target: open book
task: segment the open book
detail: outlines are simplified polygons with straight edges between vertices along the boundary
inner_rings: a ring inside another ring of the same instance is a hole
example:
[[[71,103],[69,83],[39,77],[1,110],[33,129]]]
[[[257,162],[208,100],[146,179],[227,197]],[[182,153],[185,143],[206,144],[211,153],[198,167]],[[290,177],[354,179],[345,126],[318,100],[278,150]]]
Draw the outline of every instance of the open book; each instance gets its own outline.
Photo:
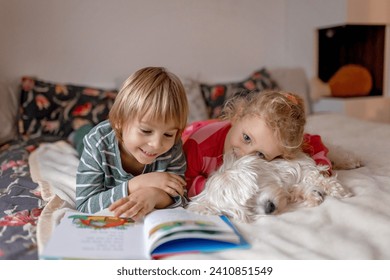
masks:
[[[156,210],[147,215],[142,222],[135,222],[128,218],[95,215],[76,212],[67,212],[59,224],[54,230],[52,235],[39,258],[46,259],[156,259],[166,256],[183,253],[209,252],[237,248],[249,248],[249,244],[225,216],[212,216],[200,215],[181,208]]]

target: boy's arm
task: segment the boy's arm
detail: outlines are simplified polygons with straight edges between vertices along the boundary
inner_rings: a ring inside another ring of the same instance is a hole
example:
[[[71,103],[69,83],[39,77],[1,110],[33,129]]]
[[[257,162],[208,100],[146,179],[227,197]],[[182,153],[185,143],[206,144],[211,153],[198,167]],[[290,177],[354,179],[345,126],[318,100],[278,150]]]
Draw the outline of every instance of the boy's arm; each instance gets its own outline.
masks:
[[[187,199],[186,190],[184,194],[171,197],[164,188],[168,183],[169,186],[170,177],[174,174],[183,177],[186,169],[186,160],[183,152],[181,142],[173,147],[170,154],[166,155],[171,160],[164,171],[157,171],[140,175],[131,180],[137,180],[139,179],[144,182],[143,187],[133,188],[129,191],[129,195],[114,202],[109,208],[117,216],[124,215],[132,218],[136,220],[140,219],[154,209],[168,208],[172,208],[180,206],[184,206],[188,203]]]
[[[323,143],[320,136],[318,135],[305,134],[304,136],[304,140],[303,151],[312,157],[314,161],[315,161],[317,165],[324,165],[329,166],[329,171],[328,169],[330,176],[332,173],[332,164],[330,160],[327,156],[327,155],[329,151],[328,149]]]
[[[175,144],[174,149],[172,149],[172,159],[166,170],[168,172],[176,174],[185,179],[185,174],[187,167],[187,163],[185,155],[183,150],[183,146],[181,141],[178,142],[180,143]],[[174,202],[170,204],[165,207],[171,208],[174,208],[180,206],[185,207],[188,203],[187,189],[184,189],[184,194],[185,195],[181,196],[172,197],[173,201]]]
[[[90,144],[86,138],[84,138],[84,148],[77,171],[76,180],[76,207],[78,211],[89,213],[95,213],[108,207],[115,201],[128,195],[127,181],[121,182],[111,188],[107,189],[104,185],[105,174],[102,165],[102,160],[99,152],[93,149],[93,145]]]

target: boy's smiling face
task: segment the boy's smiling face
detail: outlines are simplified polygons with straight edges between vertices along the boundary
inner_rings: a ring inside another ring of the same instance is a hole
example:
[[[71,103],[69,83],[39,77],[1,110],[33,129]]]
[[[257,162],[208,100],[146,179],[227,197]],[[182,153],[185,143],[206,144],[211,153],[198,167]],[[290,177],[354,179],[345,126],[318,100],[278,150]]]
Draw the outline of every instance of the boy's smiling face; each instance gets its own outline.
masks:
[[[271,129],[268,127],[263,119],[257,116],[248,116],[241,119],[235,120],[232,124],[232,126],[226,137],[224,145],[224,153],[229,152],[233,152],[237,157],[241,157],[245,155],[254,154],[269,161],[282,155],[282,149],[278,140]]]
[[[158,120],[152,120],[146,116],[145,116],[140,119],[136,119],[127,123],[123,128],[122,137],[123,141],[122,146],[126,153],[127,160],[134,161],[134,164],[140,164],[144,165],[152,163],[157,157],[171,149],[175,143],[176,135],[178,133],[178,129],[173,121],[165,123]]]

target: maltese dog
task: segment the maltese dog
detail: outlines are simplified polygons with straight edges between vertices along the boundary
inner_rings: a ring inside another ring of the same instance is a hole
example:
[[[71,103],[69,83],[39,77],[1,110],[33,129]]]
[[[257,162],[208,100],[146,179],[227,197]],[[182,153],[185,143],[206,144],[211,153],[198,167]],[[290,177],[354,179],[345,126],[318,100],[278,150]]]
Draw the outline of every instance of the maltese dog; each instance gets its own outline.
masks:
[[[252,222],[262,215],[282,213],[298,205],[309,207],[318,205],[322,203],[326,195],[341,198],[353,196],[351,192],[341,184],[335,176],[323,175],[327,173],[328,167],[317,165],[312,158],[302,152],[293,160],[279,159],[267,161],[253,155],[249,155],[236,159],[232,152],[224,156],[224,163],[217,171],[210,176],[206,182],[205,189],[198,195],[192,198],[188,206],[189,210],[203,214],[225,215],[235,220],[243,222]]]

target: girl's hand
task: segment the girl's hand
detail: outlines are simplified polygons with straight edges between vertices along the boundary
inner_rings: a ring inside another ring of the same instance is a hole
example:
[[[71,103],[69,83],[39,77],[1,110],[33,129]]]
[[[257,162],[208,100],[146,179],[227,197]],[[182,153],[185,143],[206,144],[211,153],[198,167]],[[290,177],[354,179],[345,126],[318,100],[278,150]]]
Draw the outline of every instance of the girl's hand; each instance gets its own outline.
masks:
[[[169,202],[168,204],[166,200],[167,196],[162,190],[155,188],[142,188],[132,193],[128,196],[120,199],[114,202],[108,209],[113,212],[115,216],[119,216],[131,218],[136,221],[142,219],[145,215],[149,213],[159,204],[164,203],[164,207],[169,205],[170,202],[171,204],[171,200],[168,196]],[[165,203],[163,202],[165,198]]]
[[[165,172],[153,172],[139,175],[128,181],[128,190],[129,194],[130,194],[142,188],[147,187],[154,187],[162,190],[172,197],[178,196],[178,195],[182,196],[184,194],[184,190],[186,182],[183,178],[176,174]]]

